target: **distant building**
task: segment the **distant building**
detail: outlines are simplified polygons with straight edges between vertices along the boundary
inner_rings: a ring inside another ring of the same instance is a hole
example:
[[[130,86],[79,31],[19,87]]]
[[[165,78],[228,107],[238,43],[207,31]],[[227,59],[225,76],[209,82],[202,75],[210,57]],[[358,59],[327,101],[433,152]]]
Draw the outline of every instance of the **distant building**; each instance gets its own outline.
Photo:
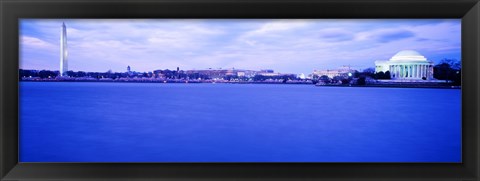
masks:
[[[274,70],[270,69],[264,69],[259,71],[261,73],[274,73]]]
[[[256,73],[256,75],[267,76],[280,76],[285,74],[277,73],[279,72],[275,73],[274,70],[270,69],[263,69]]]
[[[130,73],[131,71],[131,67],[129,66],[127,66],[127,72]]]
[[[433,80],[433,62],[429,61],[423,56],[419,52],[412,50],[403,50],[394,55],[390,60],[386,61],[375,61],[375,73],[389,71],[390,73],[391,79],[404,79],[421,80],[424,78],[428,80]]]
[[[337,69],[318,70],[314,70],[313,75],[322,76],[324,75],[330,77],[328,78],[333,78],[337,76],[346,77],[348,77],[350,72],[350,74],[351,74],[355,72],[355,70],[350,68],[349,66],[343,66]]]
[[[275,73],[271,72],[273,73],[265,72],[258,72],[257,75],[266,76],[278,76],[282,75],[279,73]]]
[[[253,77],[256,75],[257,71],[251,70],[243,70],[241,71],[245,73],[245,77],[250,77],[248,78]]]
[[[238,73],[237,71],[237,76],[240,77],[245,77],[245,75],[246,75],[244,71],[239,71]]]
[[[187,70],[186,73],[189,74],[198,74],[208,76],[209,78],[216,79],[220,79],[226,77],[224,76],[229,76],[248,77],[246,78],[254,77],[258,71],[251,70],[231,69],[210,69],[212,68],[205,70]]]
[[[236,71],[233,69],[228,69],[225,74],[225,75],[230,76],[232,76],[236,74]]]
[[[306,79],[306,78],[305,74],[301,73],[299,74],[297,74],[297,78],[302,79]]]

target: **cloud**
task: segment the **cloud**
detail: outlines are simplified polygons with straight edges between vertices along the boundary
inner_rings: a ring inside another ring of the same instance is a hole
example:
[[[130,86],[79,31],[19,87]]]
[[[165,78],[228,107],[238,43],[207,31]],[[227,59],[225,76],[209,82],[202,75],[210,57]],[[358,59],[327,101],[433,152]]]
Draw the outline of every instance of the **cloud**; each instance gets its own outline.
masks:
[[[242,33],[238,36],[235,41],[249,46],[259,46],[268,47],[268,45],[276,44],[284,42],[290,42],[295,41],[298,37],[297,33],[303,29],[307,28],[308,26],[312,25],[312,22],[308,20],[272,20],[262,23],[258,23],[256,27],[250,29]],[[296,37],[292,40],[291,37]]]
[[[268,22],[262,25],[257,29],[255,29],[246,33],[245,36],[249,36],[262,35],[275,33],[287,31],[305,27],[309,25],[310,23],[309,21],[303,20],[274,20],[276,21]]]
[[[408,38],[414,37],[416,35],[411,31],[403,29],[391,28],[393,29],[379,29],[374,31],[370,31],[362,32],[357,35],[357,38],[361,40],[372,40],[383,43],[389,43],[387,42],[397,41]]]
[[[21,67],[38,67],[38,69],[58,68],[58,49],[60,26],[63,21],[67,24],[69,52],[69,65],[71,70],[96,71],[124,71],[129,64],[136,71],[150,71],[158,69],[174,69],[178,66],[184,69],[218,68],[259,69],[271,68],[279,72],[308,73],[315,69],[335,68],[344,65],[371,67],[374,61],[387,59],[397,52],[404,49],[414,49],[429,57],[460,56],[460,21],[452,20],[401,20],[397,21],[375,20],[270,20],[263,19],[223,20],[115,20],[21,20],[21,43],[30,46],[22,46],[23,57]]]
[[[23,46],[25,46],[27,48],[44,49],[49,50],[54,48],[56,47],[52,44],[38,38],[34,37],[25,36],[21,36],[20,44]]]
[[[332,41],[336,42],[341,41],[346,41],[353,40],[354,38],[354,34],[351,32],[347,31],[343,29],[337,28],[327,28],[329,29],[324,29],[319,32],[320,36],[320,38],[325,40],[328,41]]]
[[[415,40],[419,42],[430,41],[430,39],[424,38],[418,38]]]

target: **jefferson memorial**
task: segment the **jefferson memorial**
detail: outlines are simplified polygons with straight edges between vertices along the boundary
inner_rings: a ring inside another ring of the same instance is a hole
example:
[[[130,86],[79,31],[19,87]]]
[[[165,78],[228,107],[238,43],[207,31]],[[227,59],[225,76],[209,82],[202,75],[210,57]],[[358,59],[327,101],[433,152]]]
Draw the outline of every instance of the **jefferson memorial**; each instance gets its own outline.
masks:
[[[395,54],[390,60],[386,61],[375,61],[375,73],[389,71],[390,73],[391,79],[412,80],[421,80],[424,78],[427,80],[433,80],[433,62],[428,60],[418,52],[413,50],[404,50]]]

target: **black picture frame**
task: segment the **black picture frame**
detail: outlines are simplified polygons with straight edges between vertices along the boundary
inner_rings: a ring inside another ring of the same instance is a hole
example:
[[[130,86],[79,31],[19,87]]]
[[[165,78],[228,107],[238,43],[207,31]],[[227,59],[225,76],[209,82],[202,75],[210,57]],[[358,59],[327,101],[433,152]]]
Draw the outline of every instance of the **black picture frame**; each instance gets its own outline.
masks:
[[[478,0],[296,0],[139,0],[37,0],[0,0],[0,43],[0,180],[7,180],[302,180],[452,180],[473,181],[480,179],[479,109],[480,63],[480,4]],[[18,163],[18,86],[19,18],[462,18],[462,159],[462,163]]]

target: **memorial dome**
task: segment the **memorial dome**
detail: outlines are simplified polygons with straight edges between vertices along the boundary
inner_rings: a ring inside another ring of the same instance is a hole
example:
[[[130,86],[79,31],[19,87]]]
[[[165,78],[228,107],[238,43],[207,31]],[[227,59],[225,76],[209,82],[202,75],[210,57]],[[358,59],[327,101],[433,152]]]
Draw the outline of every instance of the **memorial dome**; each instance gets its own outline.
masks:
[[[388,61],[375,61],[375,73],[382,72],[390,72],[391,79],[401,79],[402,81],[406,80],[425,81],[433,80],[433,62],[429,61],[422,55],[418,52],[414,50],[403,50],[398,52]]]
[[[427,60],[425,57],[418,52],[414,50],[402,50],[394,55],[390,60],[391,61],[411,62],[415,62],[422,61],[426,62]]]

